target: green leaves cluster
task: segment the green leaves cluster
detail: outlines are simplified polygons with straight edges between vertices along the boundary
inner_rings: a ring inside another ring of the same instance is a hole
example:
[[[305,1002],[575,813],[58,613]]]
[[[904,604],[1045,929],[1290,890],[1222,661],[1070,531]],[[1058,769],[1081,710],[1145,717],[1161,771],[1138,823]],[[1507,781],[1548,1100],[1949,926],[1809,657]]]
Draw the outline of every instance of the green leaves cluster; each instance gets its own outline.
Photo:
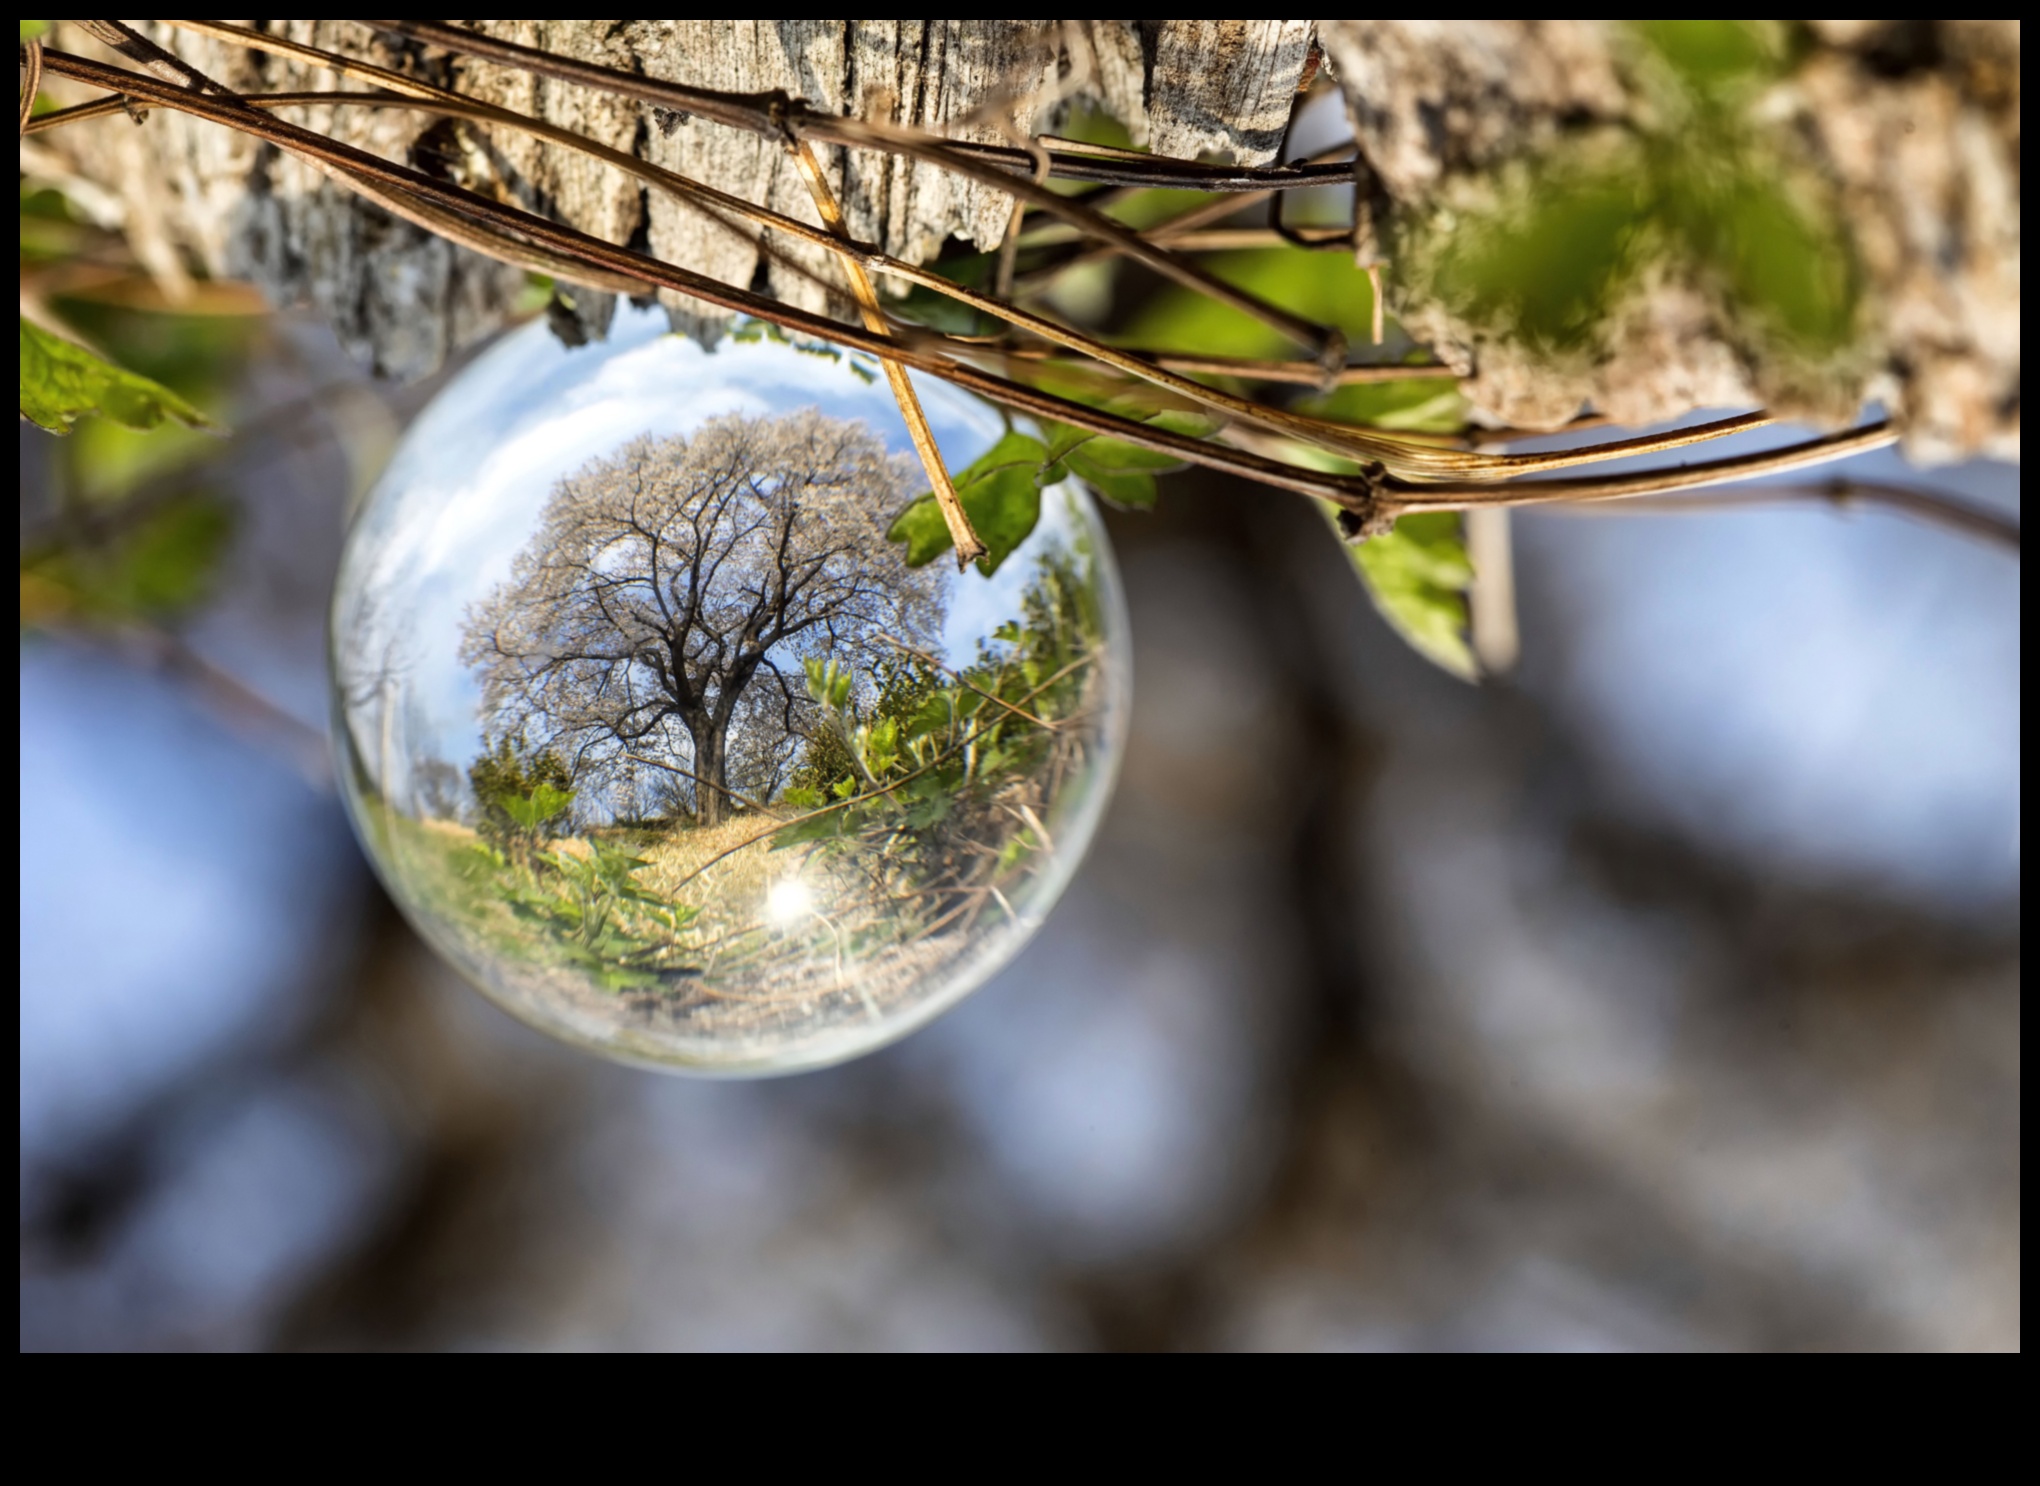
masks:
[[[537,930],[550,950],[612,990],[655,985],[687,967],[682,935],[699,909],[669,901],[638,881],[638,874],[651,864],[622,847],[591,835],[586,856],[563,848],[541,849],[566,828],[576,794],[569,766],[554,749],[532,749],[520,734],[489,743],[468,769],[477,805],[479,840],[468,847],[460,865],[465,876]]]
[[[847,709],[854,678],[811,661],[808,690],[826,719],[811,741],[806,773],[781,797],[786,805],[811,813],[775,833],[774,847],[854,842],[918,879],[999,881],[1041,847],[1032,830],[993,810],[992,799],[1046,802],[1040,783],[1050,751],[1061,744],[1061,726],[1081,712],[1090,693],[1101,622],[1084,555],[1057,550],[1044,555],[1023,598],[1021,617],[998,630],[973,665],[947,678],[925,665],[899,668],[879,681],[876,705],[863,717]]]
[[[555,955],[590,974],[603,988],[614,991],[657,986],[693,968],[682,937],[700,910],[669,901],[637,880],[650,862],[598,837],[591,837],[585,857],[565,850],[546,851],[520,862],[487,841],[470,846],[463,868],[471,879],[480,881],[520,919],[536,928]]]
[[[789,776],[785,798],[797,802],[848,798],[864,781],[892,765],[902,729],[911,727],[925,700],[938,684],[938,675],[924,662],[912,659],[881,663],[875,675],[876,695],[868,709],[858,709],[851,700],[857,678],[853,669],[838,662],[809,659],[806,663],[808,694],[819,706],[822,721],[806,737],[802,759]]]
[[[60,191],[25,178],[20,195],[20,254],[24,315],[18,320],[21,418],[65,439],[40,446],[45,479],[22,493],[21,618],[24,626],[78,622],[107,625],[173,622],[212,593],[235,534],[235,513],[202,466],[226,450],[202,407],[223,403],[261,326],[252,316],[136,310],[127,301],[152,289],[138,266],[127,277],[94,275],[82,289],[63,268],[82,257],[116,270],[125,258],[119,241],[72,208]]]
[[[595,837],[587,857],[552,851],[540,859],[545,872],[534,877],[531,889],[512,891],[513,910],[552,929],[568,957],[593,971],[606,988],[617,989],[658,984],[673,971],[690,968],[680,936],[700,911],[692,906],[670,902],[637,881],[637,875],[649,862]]]
[[[477,806],[477,829],[484,840],[517,860],[528,861],[540,845],[565,826],[575,795],[570,768],[554,749],[532,749],[520,734],[488,743],[467,771]]]

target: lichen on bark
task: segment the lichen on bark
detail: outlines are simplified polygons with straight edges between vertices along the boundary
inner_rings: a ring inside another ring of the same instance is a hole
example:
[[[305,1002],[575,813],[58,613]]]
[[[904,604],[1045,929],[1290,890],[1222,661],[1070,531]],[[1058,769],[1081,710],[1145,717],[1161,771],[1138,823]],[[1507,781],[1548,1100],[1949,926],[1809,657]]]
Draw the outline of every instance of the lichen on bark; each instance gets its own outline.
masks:
[[[1773,31],[1774,63],[1712,102],[1704,127],[1733,142],[1742,158],[1690,161],[1689,174],[1702,179],[1742,168],[1773,204],[1751,220],[1772,225],[1786,319],[1807,308],[1789,277],[1797,233],[1816,245],[1830,232],[1848,284],[1849,333],[1831,338],[1783,335],[1721,252],[1656,250],[1612,284],[1591,325],[1564,344],[1523,332],[1520,316],[1475,313],[1439,279],[1437,259],[1457,237],[1521,220],[1533,173],[1625,147],[1659,151],[1695,133],[1694,104],[1644,28],[1597,22],[1324,22],[1319,33],[1374,179],[1368,207],[1388,255],[1391,305],[1406,328],[1466,374],[1470,406],[1494,423],[1549,428],[1587,410],[1639,425],[1710,407],[1759,405],[1821,425],[1848,421],[1868,402],[1883,403],[1904,431],[1908,455],[1927,464],[1983,454],[2016,460],[2019,449],[2019,220],[2018,27],[2016,22],[1822,23]]]

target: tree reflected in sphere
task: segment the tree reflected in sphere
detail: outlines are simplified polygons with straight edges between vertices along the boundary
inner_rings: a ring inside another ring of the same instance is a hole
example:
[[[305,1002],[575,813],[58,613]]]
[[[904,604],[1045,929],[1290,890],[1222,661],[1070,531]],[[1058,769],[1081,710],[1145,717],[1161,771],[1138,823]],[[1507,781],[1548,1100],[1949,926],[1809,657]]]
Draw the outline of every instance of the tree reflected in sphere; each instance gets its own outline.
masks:
[[[418,929],[491,998],[553,1036],[621,1059],[704,1073],[755,1074],[814,1067],[872,1050],[939,1014],[1005,964],[1043,919],[1082,855],[1112,787],[1130,686],[1123,605],[1111,553],[1090,498],[1040,442],[967,394],[915,377],[933,432],[992,553],[960,574],[886,381],[862,358],[747,323],[711,350],[667,332],[663,312],[623,309],[603,343],[568,349],[539,322],[511,334],[454,380],[418,418],[358,516],[344,555],[331,624],[336,746],[349,815],[385,883]]]

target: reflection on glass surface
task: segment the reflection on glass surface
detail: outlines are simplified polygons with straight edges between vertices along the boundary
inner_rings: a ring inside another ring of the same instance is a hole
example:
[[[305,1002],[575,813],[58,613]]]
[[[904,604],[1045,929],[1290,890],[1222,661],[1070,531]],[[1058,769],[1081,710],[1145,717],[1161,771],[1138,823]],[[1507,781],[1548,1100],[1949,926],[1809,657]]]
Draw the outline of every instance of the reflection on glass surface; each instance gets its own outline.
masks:
[[[348,538],[332,621],[336,732],[353,822],[392,893],[429,939],[507,1009],[557,1036],[615,1056],[707,1072],[756,1073],[813,1066],[869,1051],[948,1007],[1008,960],[1044,916],[1080,858],[1110,789],[1129,687],[1119,579],[1089,497],[1071,481],[1045,489],[1034,531],[990,574],[956,571],[951,556],[911,569],[888,528],[927,485],[884,380],[832,349],[739,334],[711,352],[665,331],[662,313],[624,311],[604,344],[568,350],[539,323],[513,333],[445,390],[409,433]],[[1006,431],[997,412],[939,383],[916,381],[950,468],[966,467]]]

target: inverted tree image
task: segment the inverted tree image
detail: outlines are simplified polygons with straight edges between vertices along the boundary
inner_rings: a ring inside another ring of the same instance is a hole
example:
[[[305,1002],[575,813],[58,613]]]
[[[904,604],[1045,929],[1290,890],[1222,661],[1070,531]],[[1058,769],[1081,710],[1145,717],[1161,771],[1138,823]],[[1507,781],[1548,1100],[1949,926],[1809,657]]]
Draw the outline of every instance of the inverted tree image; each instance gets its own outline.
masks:
[[[778,418],[721,417],[686,437],[637,440],[560,482],[509,581],[474,608],[461,656],[483,676],[483,706],[498,733],[531,730],[573,761],[574,774],[630,779],[643,769],[662,771],[691,783],[695,820],[712,828],[727,818],[743,784],[768,796],[802,734],[807,698],[801,662],[815,656],[867,669],[899,644],[925,646],[940,624],[938,593],[926,574],[903,567],[884,536],[889,516],[913,496],[919,471],[863,425],[806,410]]]
[[[637,437],[555,479],[506,575],[466,604],[458,658],[477,684],[481,749],[462,770],[399,741],[409,802],[378,801],[387,854],[443,947],[513,1008],[584,1040],[654,1060],[771,1062],[782,1053],[913,1021],[976,983],[971,967],[1038,923],[1094,813],[1117,686],[1106,651],[1105,571],[1087,502],[1063,488],[1043,492],[1043,529],[1002,580],[909,562],[888,528],[926,486],[915,460],[890,451],[873,425],[808,409],[781,415],[720,414],[683,435]],[[944,622],[958,602],[971,612],[955,633]],[[383,697],[378,717],[403,719]]]

